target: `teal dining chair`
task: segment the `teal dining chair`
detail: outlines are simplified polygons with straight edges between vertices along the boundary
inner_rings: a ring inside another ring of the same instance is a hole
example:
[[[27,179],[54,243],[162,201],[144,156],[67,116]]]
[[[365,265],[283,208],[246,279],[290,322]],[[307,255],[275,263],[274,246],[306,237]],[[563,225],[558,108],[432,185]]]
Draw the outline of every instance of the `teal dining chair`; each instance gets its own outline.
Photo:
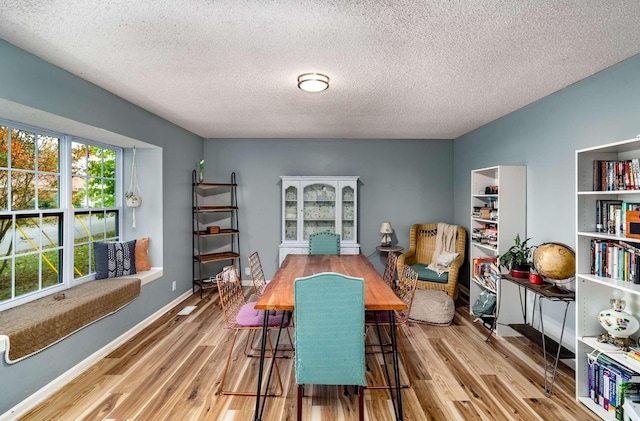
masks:
[[[318,274],[296,279],[294,283],[295,359],[295,376],[298,387],[297,398],[297,421],[302,419],[302,400],[304,392],[304,385],[358,385],[359,420],[364,420],[364,401],[363,396],[365,383],[364,318],[364,280],[332,272],[324,272]]]
[[[340,254],[340,235],[330,232],[313,233],[309,237],[309,255],[324,254],[328,254],[335,255]]]

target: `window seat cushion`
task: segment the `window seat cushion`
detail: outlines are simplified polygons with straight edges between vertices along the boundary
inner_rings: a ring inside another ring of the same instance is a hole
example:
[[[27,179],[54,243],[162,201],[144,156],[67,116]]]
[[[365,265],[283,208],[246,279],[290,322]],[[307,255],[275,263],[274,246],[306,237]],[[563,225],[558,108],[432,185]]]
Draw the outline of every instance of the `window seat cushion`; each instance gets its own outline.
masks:
[[[14,363],[38,352],[52,345],[88,325],[104,317],[117,311],[139,296],[141,287],[140,279],[133,277],[124,277],[90,281],[62,291],[66,298],[59,300],[55,300],[52,295],[0,312],[0,339],[7,339],[7,348],[5,352],[5,361],[9,364]]]

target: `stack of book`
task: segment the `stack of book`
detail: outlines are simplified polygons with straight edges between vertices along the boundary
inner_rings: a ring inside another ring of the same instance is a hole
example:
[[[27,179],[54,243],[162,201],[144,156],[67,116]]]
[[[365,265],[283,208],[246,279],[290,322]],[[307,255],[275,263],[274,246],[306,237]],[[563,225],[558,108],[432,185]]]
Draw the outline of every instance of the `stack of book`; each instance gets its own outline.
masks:
[[[593,191],[599,191],[632,190],[638,190],[640,187],[640,160],[636,158],[630,160],[614,161],[594,160],[593,165]]]
[[[596,231],[598,232],[619,235],[624,235],[626,230],[626,211],[636,211],[640,210],[640,203],[634,202],[629,202],[618,200],[596,200]]]
[[[479,243],[490,246],[493,248],[497,248],[498,231],[497,224],[493,223],[483,223],[478,227],[474,228],[472,232],[472,236],[471,240],[476,243]]]
[[[589,396],[593,401],[618,420],[625,420],[623,406],[625,399],[633,400],[637,400],[638,392],[640,388],[640,375],[637,373],[619,364],[603,354],[594,355],[589,353],[587,356],[589,365],[588,379],[589,385]]]
[[[593,239],[591,242],[591,272],[593,275],[636,283],[640,283],[640,249],[633,246],[627,242],[615,240],[607,240]]]
[[[496,286],[500,276],[500,271],[498,265],[497,258],[475,258],[473,261],[473,275],[472,273],[473,280],[487,289],[495,293],[496,291]]]

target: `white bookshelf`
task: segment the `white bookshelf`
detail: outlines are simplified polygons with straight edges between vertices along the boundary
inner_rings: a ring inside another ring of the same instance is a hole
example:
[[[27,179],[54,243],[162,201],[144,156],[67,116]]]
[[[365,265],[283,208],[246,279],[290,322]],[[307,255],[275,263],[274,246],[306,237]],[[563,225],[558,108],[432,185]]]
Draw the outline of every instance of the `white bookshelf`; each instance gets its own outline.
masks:
[[[470,255],[469,259],[470,267],[470,306],[474,303],[482,291],[487,288],[473,279],[474,268],[473,264],[474,258],[496,257],[503,253],[514,244],[514,239],[518,233],[523,241],[526,237],[526,166],[495,166],[471,171],[471,188]],[[519,304],[517,287],[506,282],[497,284],[502,289],[498,295],[501,299],[499,317],[496,333],[500,335],[516,335],[518,334],[506,325],[512,323],[522,323],[522,314]],[[497,236],[494,243],[481,243],[473,238],[474,230],[487,224],[494,224],[497,228]],[[492,202],[496,203],[497,211],[497,219],[490,219],[473,216],[473,208],[485,206]],[[486,186],[498,186],[498,193],[485,193]]]
[[[631,202],[640,202],[640,190],[628,190],[600,191],[594,188],[594,160],[622,161],[640,157],[640,137],[576,151],[576,321],[576,399],[590,409],[604,420],[615,420],[615,417],[600,407],[589,398],[588,369],[587,355],[595,350],[603,353],[620,364],[640,373],[640,363],[629,358],[616,346],[597,342],[596,337],[605,332],[597,320],[598,313],[611,307],[610,300],[615,289],[623,292],[626,303],[625,310],[637,316],[640,312],[640,285],[591,274],[591,245],[593,239],[608,240],[620,240],[640,246],[640,240],[619,235],[596,232],[596,200],[619,200]]]

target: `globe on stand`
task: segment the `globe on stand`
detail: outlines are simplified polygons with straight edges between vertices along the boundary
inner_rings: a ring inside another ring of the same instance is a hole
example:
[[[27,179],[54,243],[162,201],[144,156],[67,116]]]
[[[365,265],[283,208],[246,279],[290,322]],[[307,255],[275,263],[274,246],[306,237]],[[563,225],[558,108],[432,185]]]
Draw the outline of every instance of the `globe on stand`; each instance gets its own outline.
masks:
[[[533,266],[537,273],[548,279],[552,280],[554,284],[568,283],[572,280],[575,274],[575,252],[568,246],[562,243],[550,242],[537,246],[533,254]]]

